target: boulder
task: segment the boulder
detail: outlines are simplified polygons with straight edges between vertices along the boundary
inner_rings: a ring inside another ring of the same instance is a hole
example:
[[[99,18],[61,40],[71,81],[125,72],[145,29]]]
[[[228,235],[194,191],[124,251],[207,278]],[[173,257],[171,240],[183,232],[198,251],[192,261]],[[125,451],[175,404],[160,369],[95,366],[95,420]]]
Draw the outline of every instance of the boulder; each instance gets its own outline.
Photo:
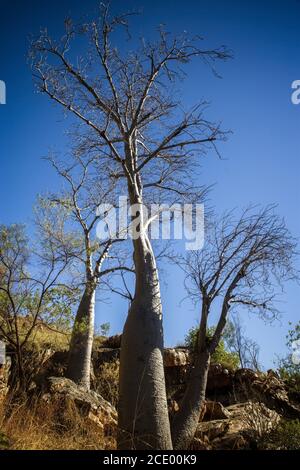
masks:
[[[177,388],[176,396],[173,398],[180,400],[183,390],[179,389],[186,383],[188,367],[190,362],[189,351],[183,348],[166,348],[164,350],[163,357],[165,373],[166,385],[168,391],[172,391],[173,394]]]
[[[217,390],[221,390],[230,392],[233,387],[233,381],[234,373],[223,366],[217,363],[218,364],[211,364],[208,374],[207,387],[207,392],[213,391],[214,392]]]
[[[194,438],[193,442],[190,448],[190,450],[196,451],[201,450],[211,450],[212,448],[210,444],[209,443],[208,439],[206,439],[202,440],[198,438]]]
[[[250,384],[258,379],[259,379],[259,374],[251,369],[247,368],[242,368],[237,370],[236,370],[234,374],[234,380],[238,383],[248,385],[246,384]]]
[[[242,400],[256,400],[265,404],[269,408],[275,411],[284,417],[290,419],[300,419],[300,404],[297,399],[292,401],[288,388],[284,382],[275,371],[269,370],[267,374],[257,373],[249,369],[241,369],[236,371],[234,379],[235,383],[235,391],[237,399]]]
[[[187,349],[181,348],[165,348],[164,351],[163,357],[164,363],[165,368],[174,367],[186,367],[189,363],[190,358],[189,357],[189,352]]]
[[[234,433],[242,431],[250,431],[260,436],[265,433],[270,431],[279,423],[280,417],[277,412],[268,408],[263,402],[253,402],[249,401],[249,402],[235,404],[225,408],[230,415],[229,422],[230,420],[230,431]]]
[[[215,450],[224,449],[232,450],[243,449],[249,449],[254,448],[259,437],[272,430],[278,424],[280,417],[276,411],[268,409],[263,403],[247,402],[229,406],[225,409],[227,418],[221,419],[216,419],[209,421],[199,423],[193,445],[199,445],[198,440],[202,442],[209,441],[210,448]]]
[[[205,403],[203,408],[204,410],[202,421],[220,420],[229,418],[230,414],[226,408],[219,402],[218,402],[207,400]]]
[[[214,420],[212,421],[199,423],[195,436],[195,438],[199,439],[202,441],[207,440],[211,443],[218,437],[226,434],[229,428],[229,419],[228,421],[222,420]]]
[[[102,341],[102,346],[105,348],[118,349],[122,346],[121,345],[122,334],[118,334],[107,338]]]
[[[216,439],[211,447],[212,449],[217,450],[242,450],[251,449],[251,444],[240,434],[227,434],[223,436]]]
[[[55,377],[49,377],[47,381],[48,383],[48,392],[42,395],[42,399],[47,402],[58,400],[59,401],[63,400],[63,408],[71,403],[75,405],[81,416],[82,416],[88,419],[105,432],[106,435],[112,435],[116,433],[117,425],[117,411],[113,406],[100,395],[93,391],[86,391],[67,378]]]
[[[47,385],[47,381],[48,377],[52,376],[59,377],[64,375],[66,370],[68,357],[68,351],[52,351],[44,362],[41,366],[38,373],[34,376],[34,381],[39,388],[44,389]]]

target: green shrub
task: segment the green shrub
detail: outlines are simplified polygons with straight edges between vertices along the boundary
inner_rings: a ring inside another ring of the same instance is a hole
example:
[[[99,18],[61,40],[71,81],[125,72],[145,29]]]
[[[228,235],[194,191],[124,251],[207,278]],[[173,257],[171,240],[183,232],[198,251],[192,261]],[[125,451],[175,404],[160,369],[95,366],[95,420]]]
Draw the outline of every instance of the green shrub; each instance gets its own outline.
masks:
[[[226,349],[225,344],[223,340],[221,340],[211,358],[211,363],[220,363],[225,367],[232,370],[237,369],[240,365],[239,356],[235,353],[231,352]],[[185,345],[192,351],[194,351],[196,346],[197,341],[197,337],[199,329],[198,327],[192,327],[188,332],[185,338]],[[214,332],[214,327],[208,329],[207,334],[207,341],[210,341],[212,337]]]
[[[222,339],[211,358],[212,363],[218,363],[222,364],[225,368],[233,370],[237,369],[240,365],[240,363],[239,358],[237,354],[226,350],[223,340],[222,342]]]
[[[297,348],[294,347],[299,340],[300,342],[300,322],[299,322],[293,326],[291,322],[288,323],[293,327],[289,331],[286,337],[286,345],[290,351],[288,355],[284,358],[280,359],[278,365],[278,371],[282,379],[286,381],[290,391],[300,393],[300,367],[293,357],[293,352],[295,355]]]
[[[260,447],[264,449],[277,450],[300,450],[300,420],[281,420],[278,426],[264,437],[260,443]]]
[[[293,371],[289,368],[287,368],[283,366],[282,365],[279,369],[279,374],[280,376],[286,383],[290,392],[293,392],[300,393],[300,372],[298,371]]]

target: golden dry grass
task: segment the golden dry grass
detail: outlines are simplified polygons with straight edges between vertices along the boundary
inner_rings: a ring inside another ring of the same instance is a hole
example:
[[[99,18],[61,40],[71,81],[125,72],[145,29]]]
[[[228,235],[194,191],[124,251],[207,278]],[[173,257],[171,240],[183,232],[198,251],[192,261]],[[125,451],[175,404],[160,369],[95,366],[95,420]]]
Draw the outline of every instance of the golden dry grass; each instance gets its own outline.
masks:
[[[113,437],[106,437],[101,430],[88,419],[80,416],[78,412],[74,406],[64,409],[62,415],[56,404],[37,401],[27,406],[25,403],[2,403],[0,407],[0,447],[2,442],[2,449],[7,448],[11,450],[89,450],[115,449],[115,441]]]
[[[119,359],[111,362],[105,363],[100,366],[97,371],[96,380],[96,384],[97,392],[114,406],[117,407],[119,395]]]

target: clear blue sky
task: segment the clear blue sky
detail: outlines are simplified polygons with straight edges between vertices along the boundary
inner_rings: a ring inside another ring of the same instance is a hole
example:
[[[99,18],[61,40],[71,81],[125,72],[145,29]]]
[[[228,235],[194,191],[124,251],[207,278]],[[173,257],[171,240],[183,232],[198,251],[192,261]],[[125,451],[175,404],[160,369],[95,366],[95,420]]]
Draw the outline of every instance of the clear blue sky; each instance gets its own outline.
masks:
[[[183,101],[188,105],[205,98],[211,101],[210,117],[221,120],[224,127],[233,131],[228,141],[220,147],[224,160],[219,160],[213,155],[208,156],[203,165],[203,182],[207,184],[216,183],[209,202],[220,211],[252,202],[265,204],[275,202],[279,205],[278,211],[285,216],[288,225],[297,238],[300,231],[299,208],[299,182],[300,106],[291,105],[291,82],[300,78],[299,39],[300,2],[296,0],[223,1],[135,0],[126,1],[114,0],[114,9],[123,11],[124,7],[143,8],[144,13],[132,25],[142,36],[151,37],[156,26],[163,22],[171,32],[187,31],[203,35],[211,46],[226,45],[234,51],[234,59],[218,67],[223,79],[218,79],[197,62],[188,67],[188,78],[183,85]],[[47,26],[52,35],[60,34],[64,18],[70,14],[77,19],[96,10],[97,0],[55,0],[45,2],[34,0],[0,0],[0,80],[5,80],[7,87],[7,104],[0,107],[0,223],[30,222],[32,207],[36,194],[47,189],[53,190],[58,182],[41,158],[51,149],[62,151],[67,142],[64,133],[67,128],[60,111],[44,97],[34,92],[30,69],[26,61],[29,34],[38,34],[40,27]],[[270,326],[252,317],[245,317],[248,335],[258,341],[261,346],[261,359],[266,367],[271,367],[276,354],[283,354],[288,320],[296,322],[299,318],[299,287],[289,284],[282,299],[282,320]],[[165,267],[162,290],[165,316],[166,345],[175,344],[182,340],[188,328],[196,322],[199,314],[188,301],[179,305],[184,293],[181,274],[173,268]],[[120,331],[126,314],[126,305],[118,298],[109,303],[97,305],[97,323],[108,321],[112,324],[112,333]]]

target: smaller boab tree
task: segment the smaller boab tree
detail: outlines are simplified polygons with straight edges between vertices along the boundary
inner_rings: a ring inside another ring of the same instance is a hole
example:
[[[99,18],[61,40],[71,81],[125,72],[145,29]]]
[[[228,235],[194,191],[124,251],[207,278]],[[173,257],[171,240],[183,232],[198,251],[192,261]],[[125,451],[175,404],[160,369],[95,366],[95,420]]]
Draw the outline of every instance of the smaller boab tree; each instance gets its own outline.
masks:
[[[64,188],[57,194],[48,195],[48,203],[64,213],[68,221],[69,233],[73,240],[73,251],[71,255],[77,268],[79,274],[77,283],[82,292],[81,298],[76,312],[70,344],[66,376],[86,390],[90,390],[91,361],[95,322],[95,309],[96,293],[99,286],[108,289],[112,289],[112,277],[116,272],[121,273],[123,281],[125,272],[133,272],[126,261],[127,253],[119,247],[122,239],[106,230],[102,238],[98,238],[96,227],[99,222],[104,223],[106,211],[98,210],[102,204],[108,211],[115,209],[115,190],[114,185],[108,178],[101,182],[98,177],[99,170],[96,158],[92,155],[83,157],[75,152],[68,164],[49,157],[48,159],[64,183]]]
[[[282,282],[297,278],[297,274],[293,266],[293,260],[296,253],[296,241],[291,236],[282,219],[275,215],[273,206],[269,206],[256,212],[254,207],[250,207],[243,211],[240,217],[235,218],[235,212],[231,212],[210,224],[207,232],[204,250],[190,253],[182,264],[186,274],[186,283],[189,295],[195,300],[201,302],[201,313],[194,362],[189,381],[179,410],[174,419],[172,430],[174,449],[187,449],[193,437],[198,423],[202,403],[205,397],[208,371],[211,357],[219,343],[229,315],[237,306],[257,311],[266,320],[273,320],[278,312],[276,305],[276,287],[282,287]],[[212,337],[208,338],[208,320],[213,308],[220,312],[216,328]]]

